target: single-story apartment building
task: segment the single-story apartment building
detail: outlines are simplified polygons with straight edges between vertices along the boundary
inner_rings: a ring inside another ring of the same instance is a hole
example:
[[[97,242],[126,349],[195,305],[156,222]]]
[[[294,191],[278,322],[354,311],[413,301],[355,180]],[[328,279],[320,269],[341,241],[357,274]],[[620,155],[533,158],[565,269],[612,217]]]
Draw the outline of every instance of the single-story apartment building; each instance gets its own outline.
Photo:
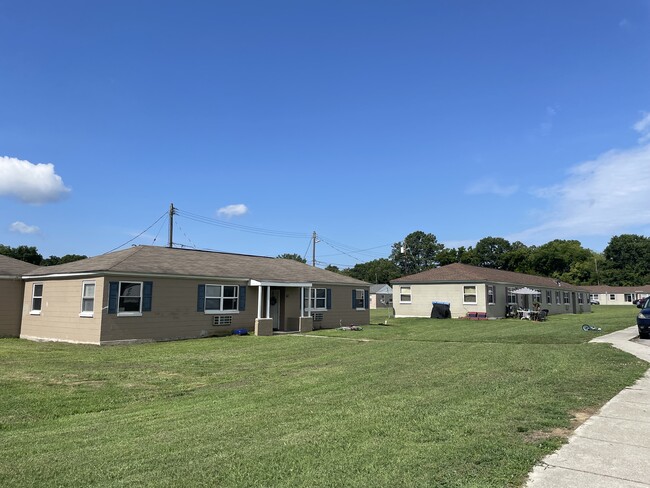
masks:
[[[594,300],[603,305],[631,305],[636,299],[643,298],[650,296],[650,285],[640,286],[619,286],[597,285],[583,287],[590,293],[590,300]]]
[[[0,255],[0,337],[19,337],[20,331],[24,286],[22,275],[39,267],[4,255]]]
[[[392,293],[392,289],[389,285],[385,284],[376,284],[370,286],[370,309],[384,308],[388,308],[392,307],[392,302],[393,298]]]
[[[47,340],[101,345],[132,342],[206,337],[230,333],[235,329],[245,328],[259,335],[270,335],[275,331],[308,331],[314,328],[332,328],[344,325],[363,325],[369,323],[369,284],[353,278],[287,259],[152,246],[135,246],[128,249],[57,266],[41,267],[24,274],[24,295],[20,337],[33,340]]]
[[[589,295],[587,290],[551,278],[455,263],[393,280],[393,304],[396,317],[431,317],[433,302],[448,303],[452,318],[466,317],[470,312],[483,314],[487,318],[504,318],[509,305],[530,309],[536,301],[542,309],[546,309],[550,314],[590,312]],[[534,295],[520,295],[512,292],[524,287],[540,292]]]

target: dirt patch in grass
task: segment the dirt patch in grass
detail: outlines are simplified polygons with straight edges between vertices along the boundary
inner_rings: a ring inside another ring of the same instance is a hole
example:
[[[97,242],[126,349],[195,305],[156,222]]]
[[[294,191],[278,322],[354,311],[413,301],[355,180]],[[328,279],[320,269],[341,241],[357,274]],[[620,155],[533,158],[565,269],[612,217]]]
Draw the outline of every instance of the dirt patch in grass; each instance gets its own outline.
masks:
[[[572,417],[570,427],[564,428],[555,428],[549,431],[544,431],[540,430],[527,433],[524,438],[526,442],[533,444],[539,443],[554,438],[561,438],[566,439],[581,425],[599,410],[594,408],[589,408],[578,411],[572,412]]]

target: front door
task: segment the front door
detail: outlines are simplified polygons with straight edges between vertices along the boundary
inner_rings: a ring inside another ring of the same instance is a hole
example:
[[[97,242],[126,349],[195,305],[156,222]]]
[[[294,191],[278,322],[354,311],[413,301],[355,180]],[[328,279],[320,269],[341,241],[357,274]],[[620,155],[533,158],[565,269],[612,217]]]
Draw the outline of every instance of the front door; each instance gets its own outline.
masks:
[[[280,322],[280,309],[281,289],[271,289],[270,306],[270,315],[273,320],[273,330],[280,330],[281,323]]]

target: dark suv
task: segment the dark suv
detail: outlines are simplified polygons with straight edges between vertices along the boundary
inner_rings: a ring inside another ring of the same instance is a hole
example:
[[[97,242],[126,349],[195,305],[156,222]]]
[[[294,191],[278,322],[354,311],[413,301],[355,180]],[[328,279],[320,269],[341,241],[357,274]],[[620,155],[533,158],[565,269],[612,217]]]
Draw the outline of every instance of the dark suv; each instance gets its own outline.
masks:
[[[641,339],[650,339],[650,297],[642,300],[637,303],[637,307],[641,309],[637,316],[637,323],[639,335]]]

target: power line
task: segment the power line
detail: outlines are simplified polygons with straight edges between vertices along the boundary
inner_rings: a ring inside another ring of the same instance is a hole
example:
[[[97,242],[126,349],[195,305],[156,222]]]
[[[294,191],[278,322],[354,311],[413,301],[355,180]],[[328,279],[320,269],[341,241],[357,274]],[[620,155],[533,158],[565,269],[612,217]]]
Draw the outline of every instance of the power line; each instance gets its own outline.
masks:
[[[310,237],[310,234],[267,229],[260,228],[238,224],[212,218],[206,217],[176,209],[178,215],[187,219],[210,225],[262,235],[277,237],[292,238],[302,239]]]
[[[107,252],[108,253],[112,252],[123,247],[132,242],[141,236],[145,233],[155,225],[162,219],[169,214],[166,210],[154,223],[153,223],[143,231],[131,239]]]

